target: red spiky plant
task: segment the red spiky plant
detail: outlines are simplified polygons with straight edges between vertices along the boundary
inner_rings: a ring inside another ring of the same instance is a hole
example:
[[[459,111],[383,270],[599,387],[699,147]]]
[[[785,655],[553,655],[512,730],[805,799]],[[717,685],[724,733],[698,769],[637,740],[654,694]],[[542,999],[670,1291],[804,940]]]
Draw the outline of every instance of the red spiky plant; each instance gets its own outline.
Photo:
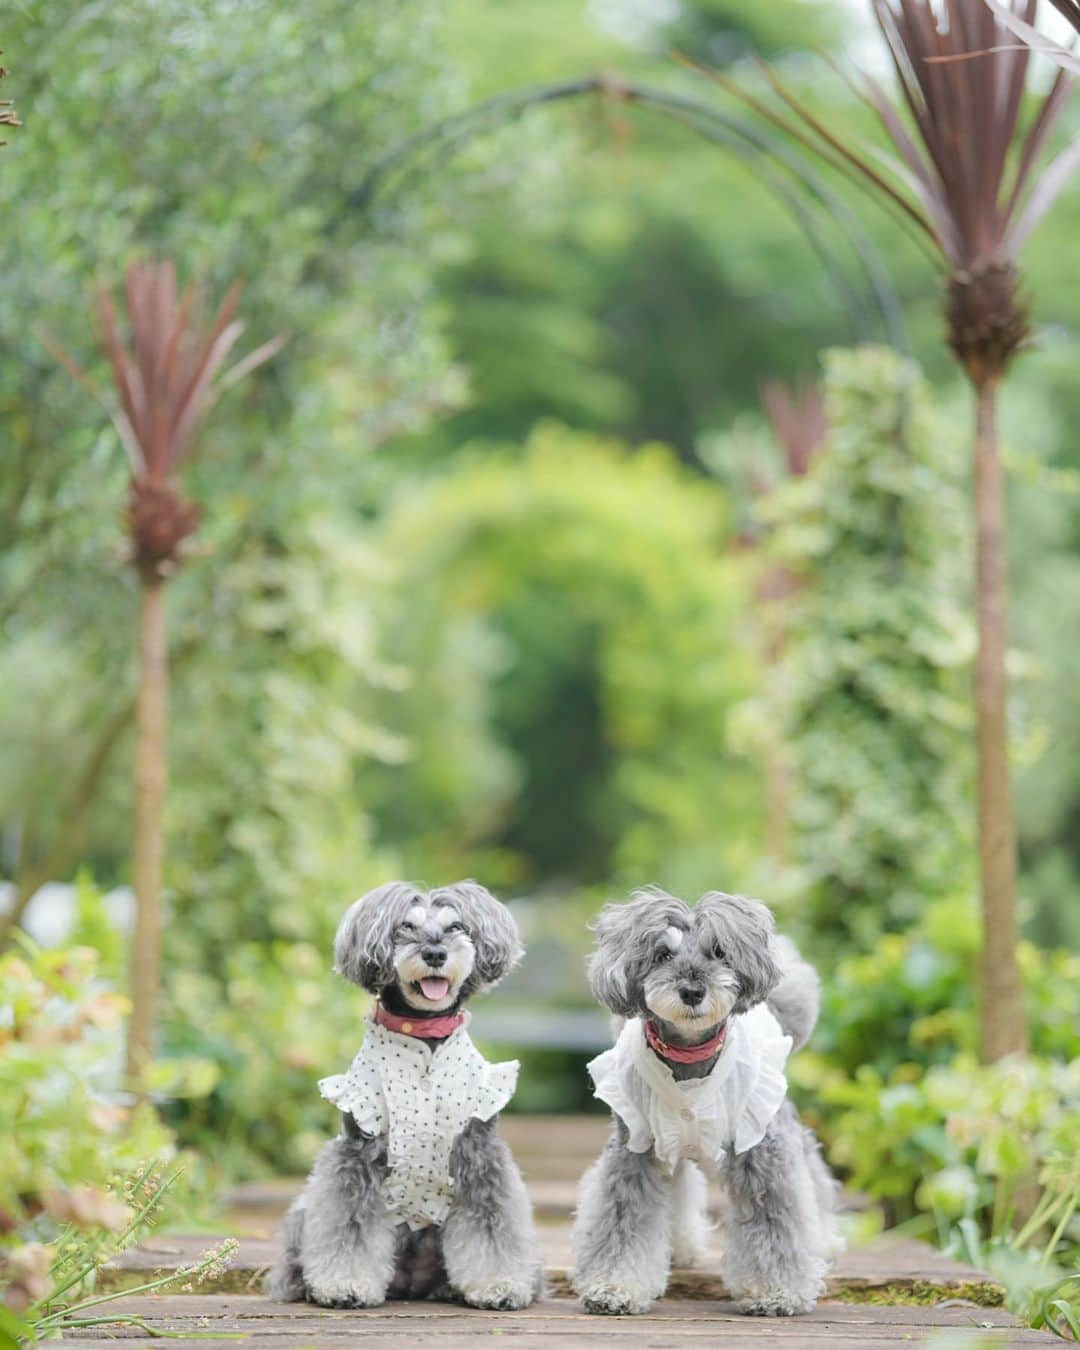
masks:
[[[225,371],[225,363],[244,327],[235,317],[241,286],[234,282],[214,316],[204,317],[194,285],[178,291],[175,269],[169,261],[132,263],[125,276],[126,335],[109,288],[99,284],[96,305],[100,346],[110,366],[117,397],[106,402],[129,461],[131,474],[126,515],[130,559],[139,580],[137,731],[134,780],[135,817],[132,871],[136,905],[130,976],[132,1007],[127,1044],[127,1070],[130,1083],[137,1088],[152,1054],[158,989],[162,922],[163,814],[167,772],[167,700],[168,678],[164,585],[180,564],[199,521],[199,507],[184,496],[178,474],[217,395],[276,353],[282,339],[266,343]],[[98,396],[84,371],[55,343],[48,344],[74,377]]]
[[[982,912],[981,1029],[983,1056],[989,1061],[1026,1048],[1026,1027],[1017,954],[1016,857],[1007,750],[1006,589],[1004,488],[997,427],[998,387],[1029,334],[1028,313],[1017,266],[1018,251],[1070,172],[1077,153],[1075,143],[1040,172],[1038,159],[1067,95],[1068,81],[1062,70],[1044,95],[1033,100],[1033,115],[1025,127],[1023,108],[1030,49],[1017,43],[985,0],[871,0],[874,15],[892,58],[902,101],[898,107],[877,81],[865,75],[856,89],[878,116],[896,156],[854,148],[847,130],[834,132],[766,68],[768,80],[794,119],[735,89],[775,123],[901,211],[934,246],[945,273],[947,343],[974,390],[975,413],[973,457],[978,648],[975,675],[979,857]],[[1005,0],[1001,7],[1030,26],[1036,14],[1037,0]]]
[[[814,457],[824,444],[828,431],[823,393],[819,381],[804,378],[790,386],[778,380],[762,380],[759,391],[761,403],[774,438],[783,455],[787,474],[792,477],[805,476]]]
[[[1050,39],[1038,31],[1021,15],[1014,12],[999,0],[984,0],[987,5],[1007,28],[1035,51],[1050,57],[1064,69],[1075,75],[1080,73],[1080,59],[1074,50]],[[1065,18],[1076,33],[1080,33],[1080,0],[1049,0],[1054,7]]]

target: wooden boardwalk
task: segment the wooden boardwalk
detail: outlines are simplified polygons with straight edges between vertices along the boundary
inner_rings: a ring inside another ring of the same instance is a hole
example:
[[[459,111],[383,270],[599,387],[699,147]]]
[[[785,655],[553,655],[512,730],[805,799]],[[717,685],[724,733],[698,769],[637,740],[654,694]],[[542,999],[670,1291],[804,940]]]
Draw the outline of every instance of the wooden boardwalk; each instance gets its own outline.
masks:
[[[573,1347],[621,1346],[633,1350],[645,1347],[722,1346],[726,1350],[762,1350],[767,1345],[818,1350],[934,1343],[941,1347],[1049,1346],[1054,1339],[1019,1327],[1001,1310],[960,1306],[916,1307],[821,1303],[813,1313],[796,1319],[755,1319],[739,1316],[729,1305],[705,1300],[664,1299],[651,1313],[637,1317],[601,1318],[581,1314],[569,1298],[550,1298],[521,1313],[489,1313],[437,1304],[400,1303],[374,1310],[340,1311],[293,1305],[273,1305],[263,1298],[228,1295],[182,1295],[117,1302],[116,1311],[135,1311],[156,1329],[195,1337],[184,1342],[200,1350],[227,1350],[237,1333],[262,1350],[292,1350],[353,1345],[433,1347],[437,1350],[473,1350],[482,1342]],[[101,1350],[102,1340],[114,1339],[128,1348],[161,1345],[138,1330],[98,1328],[63,1337],[67,1350]]]
[[[536,1306],[519,1313],[491,1313],[436,1303],[395,1303],[374,1310],[328,1310],[306,1305],[275,1305],[260,1294],[262,1276],[276,1252],[276,1227],[297,1183],[284,1182],[242,1187],[235,1192],[228,1220],[239,1237],[239,1248],[216,1279],[192,1292],[122,1298],[111,1306],[118,1312],[136,1312],[158,1333],[182,1333],[197,1350],[229,1346],[239,1337],[259,1350],[290,1350],[358,1344],[396,1346],[429,1342],[438,1350],[449,1350],[500,1337],[535,1346],[589,1347],[604,1344],[637,1348],[694,1345],[806,1347],[810,1350],[913,1344],[966,1347],[1052,1345],[1053,1337],[1021,1327],[1000,1306],[1001,1290],[980,1271],[949,1261],[924,1243],[880,1240],[844,1253],[831,1274],[827,1297],[811,1315],[794,1319],[752,1319],[735,1313],[711,1262],[705,1268],[674,1272],[668,1296],[647,1315],[605,1319],[582,1314],[569,1294],[567,1274],[573,1181],[598,1152],[608,1129],[602,1118],[506,1118],[501,1126],[520,1161],[536,1201],[549,1295]],[[134,1250],[104,1273],[103,1285],[119,1292],[151,1275],[186,1265],[215,1239],[162,1234]],[[63,1345],[98,1350],[108,1340],[126,1347],[149,1346],[153,1339],[138,1328],[98,1327],[65,1334]]]

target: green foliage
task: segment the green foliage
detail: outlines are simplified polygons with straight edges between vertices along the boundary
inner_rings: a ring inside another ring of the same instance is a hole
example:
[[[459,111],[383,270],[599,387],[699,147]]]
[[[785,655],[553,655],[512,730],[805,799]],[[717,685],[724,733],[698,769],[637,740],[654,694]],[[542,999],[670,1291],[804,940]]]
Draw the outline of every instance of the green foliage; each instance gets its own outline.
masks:
[[[1025,364],[1025,377],[1005,398],[1003,423],[1007,461],[1010,469],[1010,638],[1024,657],[1022,665],[1024,698],[1014,725],[1015,802],[1020,839],[1023,892],[1031,919],[1029,931],[1045,943],[1080,948],[1080,830],[1077,826],[1077,804],[1080,800],[1080,650],[1073,638],[1080,624],[1080,467],[1071,433],[1073,406],[1056,409],[1075,363],[1061,344]]]
[[[0,590],[0,735],[6,746],[0,789],[4,870],[21,888],[73,875],[82,861],[108,883],[125,879],[129,832],[134,588],[119,559],[125,468],[121,451],[88,399],[28,336],[40,324],[91,365],[86,285],[96,272],[112,280],[131,252],[168,251],[186,275],[245,277],[244,312],[253,335],[288,331],[291,339],[272,369],[223,400],[186,483],[203,508],[202,549],[169,585],[171,693],[167,946],[171,973],[156,1089],[185,1095],[170,1108],[183,1137],[206,1142],[198,1122],[241,1097],[212,1065],[239,1064],[257,1031],[232,1010],[233,962],[250,972],[261,950],[275,1001],[260,1009],[268,1024],[297,1010],[286,978],[275,979],[278,937],[313,943],[322,954],[344,905],[394,865],[374,848],[355,781],[360,760],[397,755],[397,741],[370,719],[370,688],[399,679],[374,653],[369,613],[380,570],[361,523],[378,473],[370,452],[460,397],[460,380],[445,360],[429,276],[450,236],[428,218],[422,195],[365,216],[350,196],[379,151],[444,111],[454,92],[432,9],[418,0],[357,6],[322,0],[300,11],[262,0],[224,11],[219,4],[130,0],[104,7],[49,0],[10,17],[4,40],[18,44],[30,135],[6,159],[5,189],[23,203],[18,232],[1,238],[0,338],[25,357],[0,369]],[[281,1154],[282,1138],[301,1128],[291,1111],[302,1093],[317,1111],[311,1073],[281,1100],[273,1145],[263,1130],[239,1161]],[[237,1133],[252,1119],[238,1106]]]
[[[331,976],[332,933],[350,899],[397,870],[391,857],[375,847],[357,788],[358,774],[372,757],[396,761],[402,746],[372,719],[373,686],[395,688],[403,674],[377,657],[372,602],[382,586],[379,561],[365,536],[320,513],[283,528],[279,555],[253,546],[218,574],[219,623],[200,649],[198,680],[182,681],[173,705],[180,721],[216,729],[216,736],[177,737],[169,811],[171,900],[166,946],[164,1049],[166,1060],[210,1060],[220,1069],[211,1091],[173,1103],[169,1116],[184,1140],[210,1148],[235,1171],[249,1172],[263,1165],[303,1171],[332,1121],[314,1089],[315,1077],[350,1060],[358,1041],[361,996]]]
[[[26,942],[22,951],[0,955],[0,1210],[0,1245],[15,1240],[43,1213],[56,1219],[72,1202],[69,1192],[74,1185],[91,1189],[86,1198],[88,1212],[96,1204],[108,1211],[104,1189],[113,1174],[153,1159],[165,1160],[173,1156],[172,1142],[148,1106],[131,1111],[109,1099],[115,1079],[119,1029],[127,1001],[96,978],[97,954],[86,947],[43,951]]]
[[[1046,1328],[1061,1339],[1080,1342],[1080,1274],[1073,1274],[1056,1283],[1042,1293],[1032,1325],[1036,1329]]]
[[[304,568],[308,519],[319,512],[348,516],[368,504],[371,448],[457,398],[459,380],[447,365],[430,300],[430,272],[445,242],[419,199],[366,217],[350,197],[376,152],[442,111],[451,93],[429,5],[382,0],[363,6],[320,0],[301,11],[263,0],[226,10],[211,0],[126,0],[106,7],[45,0],[9,16],[4,41],[19,47],[27,132],[5,152],[4,190],[20,203],[20,227],[0,237],[0,342],[23,355],[0,369],[0,618],[6,633],[0,665],[0,735],[11,751],[0,784],[7,875],[66,877],[85,856],[102,879],[123,871],[129,813],[126,774],[117,770],[131,717],[134,587],[119,561],[125,470],[123,455],[97,409],[33,339],[35,327],[47,329],[93,368],[86,285],[96,273],[112,281],[130,253],[165,250],[212,287],[233,273],[247,278],[243,309],[253,335],[292,334],[277,362],[223,401],[187,480],[191,495],[207,507],[200,540],[211,556],[193,561],[169,590],[174,676],[201,691],[230,672],[213,645],[247,633],[237,617],[236,568],[287,564],[294,540]],[[177,718],[172,727],[177,754],[202,753],[221,739],[222,727]]]
[[[541,165],[556,182],[527,213],[515,202],[513,220],[488,200],[464,247],[439,272],[439,289],[447,308],[447,338],[455,355],[472,371],[472,400],[446,420],[433,444],[442,455],[477,437],[522,441],[536,422],[551,418],[637,442],[659,439],[692,461],[699,438],[752,403],[761,374],[795,376],[818,347],[851,340],[851,327],[823,268],[807,266],[816,257],[790,216],[753,170],[682,126],[666,124],[639,111],[620,109],[614,133],[597,110],[583,115],[601,149],[589,145],[572,161],[564,148],[555,166]],[[719,203],[739,199],[742,211],[728,215]],[[630,148],[621,156],[611,148],[624,135]],[[753,239],[744,232],[747,216],[756,221]],[[549,136],[556,135],[555,114],[548,115]]]
[[[1080,1196],[1080,1111],[1080,956],[1022,945],[1021,962],[1034,1052],[1029,1060],[980,1067],[976,1058],[978,1031],[973,996],[978,948],[975,900],[955,897],[935,901],[906,933],[884,936],[873,953],[846,957],[826,979],[822,1018],[811,1045],[791,1062],[790,1078],[801,1107],[824,1138],[830,1159],[852,1186],[882,1202],[889,1222],[910,1221],[975,1265],[991,1265],[1025,1308],[1034,1290],[1047,1282],[1047,1263],[1054,1258],[1066,1265],[1079,1254],[1080,1230],[1072,1210]]]
[[[676,888],[703,888],[740,874],[753,856],[759,822],[751,771],[728,747],[728,716],[747,689],[751,666],[736,627],[742,592],[738,564],[721,556],[728,507],[723,493],[678,467],[669,452],[650,446],[631,456],[616,445],[549,424],[539,429],[515,460],[500,451],[474,452],[429,484],[407,484],[391,504],[378,536],[379,548],[398,565],[384,618],[386,650],[414,674],[409,688],[393,697],[393,711],[410,745],[407,761],[375,777],[372,800],[382,835],[414,867],[452,875],[478,867],[495,883],[533,886],[571,875],[580,882],[653,878]]]
[[[805,477],[787,481],[766,498],[764,512],[773,538],[769,558],[788,567],[797,585],[780,619],[783,649],[768,678],[765,697],[747,711],[744,729],[749,737],[778,733],[785,747],[790,778],[791,872],[786,880],[802,927],[820,947],[836,936],[868,948],[880,932],[912,921],[930,898],[962,890],[972,873],[968,676],[973,630],[964,608],[966,544],[954,443],[939,418],[932,415],[926,389],[913,365],[884,350],[829,353],[824,376],[830,438]]]
[[[115,1292],[97,1292],[97,1278],[103,1267],[147,1236],[151,1227],[162,1217],[167,1195],[181,1174],[175,1171],[162,1177],[151,1169],[141,1169],[123,1183],[124,1204],[116,1207],[129,1217],[106,1227],[86,1226],[82,1221],[66,1225],[51,1245],[29,1244],[19,1249],[9,1258],[8,1269],[16,1272],[19,1282],[7,1284],[8,1301],[0,1305],[0,1347],[7,1350],[62,1336],[64,1332],[92,1326],[134,1326],[149,1335],[159,1335],[141,1315],[128,1311],[114,1311],[106,1305],[143,1294],[159,1293],[177,1285],[187,1293],[207,1279],[219,1280],[229,1257],[239,1245],[233,1238],[206,1252],[190,1264]],[[25,1302],[31,1291],[36,1297],[26,1306]],[[241,1338],[225,1332],[224,1340]]]
[[[232,940],[269,941],[280,935],[327,943],[345,902],[387,863],[374,852],[354,788],[358,766],[372,756],[399,759],[400,744],[371,718],[373,687],[397,687],[403,674],[378,656],[372,613],[382,566],[365,536],[327,513],[295,516],[279,533],[280,551],[267,550],[257,541],[219,569],[216,580],[218,610],[213,631],[201,634],[197,671],[180,678],[174,706],[178,725],[201,728],[201,735],[177,735],[174,762],[175,785],[169,807],[172,832],[173,965],[218,970]]]
[[[805,1087],[813,1080],[816,1099],[826,1118],[830,1159],[847,1173],[850,1184],[884,1203],[891,1221],[928,1216],[924,1230],[977,1265],[1001,1248],[1002,1261],[1031,1247],[1042,1270],[1052,1258],[1068,1264],[1080,1254],[1080,1223],[1073,1221],[1080,1198],[1080,1059],[1068,1062],[1036,1057],[981,1066],[971,1054],[963,1053],[924,1072],[910,1064],[884,1078],[871,1064],[860,1067],[853,1076],[834,1068],[800,1066],[796,1071]],[[1019,1256],[1007,1282],[1015,1288],[1022,1280]]]
[[[883,935],[872,952],[845,956],[828,972],[824,990],[822,1019],[814,1037],[814,1053],[837,1074],[853,1075],[863,1066],[870,1066],[883,1080],[896,1071],[903,1079],[934,1065],[949,1063],[958,1050],[974,1056],[979,1046],[975,1012],[976,969],[979,947],[978,913],[973,897],[950,897],[929,903],[919,920],[902,934]],[[1068,1059],[1080,1055],[1080,959],[1066,952],[1046,952],[1026,942],[1020,954],[1034,1053],[1046,1057]]]
[[[699,439],[755,403],[759,379],[804,373],[818,347],[852,340],[852,317],[808,242],[803,223],[774,197],[757,166],[743,164],[726,147],[704,143],[691,129],[629,106],[613,95],[530,114],[526,128],[498,140],[494,169],[479,178],[465,223],[466,246],[448,259],[436,282],[447,309],[448,340],[472,373],[475,398],[436,441],[441,454],[478,435],[522,441],[537,420],[554,418],[637,442],[657,438],[691,458]],[[668,53],[684,52],[712,67],[733,67],[750,49],[771,59],[837,48],[851,21],[846,11],[806,0],[698,0],[669,7],[572,0],[517,0],[511,8],[492,0],[464,0],[452,6],[446,33],[475,97],[591,71],[608,71],[708,99],[715,93],[704,81],[677,68]],[[852,99],[840,79],[825,80],[815,69],[814,91],[828,85],[828,109],[850,118]],[[911,250],[886,227],[889,256],[898,270],[911,266]],[[535,41],[534,34],[555,32],[559,42]]]
[[[120,1045],[119,1030],[128,1002],[97,977],[97,953],[87,948],[42,951],[27,941],[20,950],[0,955],[0,1291],[12,1312],[21,1313],[51,1288],[49,1274],[55,1253],[44,1244],[55,1242],[72,1227],[99,1236],[102,1230],[123,1231],[131,1217],[123,1177],[175,1157],[172,1139],[148,1104],[132,1109],[118,1102],[115,1089]]]
[[[87,874],[121,882],[127,870],[134,588],[119,560],[125,464],[106,422],[32,338],[39,324],[88,358],[87,283],[97,271],[113,280],[130,254],[165,250],[210,286],[243,274],[250,338],[292,334],[274,367],[223,400],[191,479],[206,548],[169,587],[172,677],[168,982],[157,1085],[179,1137],[235,1171],[302,1170],[335,1122],[313,1085],[354,1053],[364,998],[329,974],[329,938],[345,904],[368,885],[404,870],[436,879],[474,871],[495,886],[535,891],[533,963],[558,968],[560,1005],[580,997],[582,921],[604,896],[648,878],[690,893],[712,885],[753,886],[761,839],[760,784],[742,752],[779,727],[792,750],[793,865],[765,897],[783,903],[828,960],[819,1052],[796,1061],[835,1152],[887,1180],[896,1213],[929,1214],[952,1167],[988,1233],[998,1184],[949,1134],[939,1105],[955,1087],[990,1111],[1002,1085],[956,1057],[974,1047],[968,803],[966,528],[952,437],[911,367],[881,352],[829,358],[831,448],[809,479],[769,502],[777,557],[804,580],[790,604],[783,661],[758,700],[746,562],[727,551],[743,503],[643,440],[660,438],[691,464],[709,436],[756,403],[758,378],[805,371],[819,344],[848,339],[848,318],[792,220],[742,165],[611,97],[537,116],[468,152],[449,181],[454,215],[434,209],[424,171],[364,216],[350,197],[375,156],[420,126],[495,89],[593,68],[706,91],[657,55],[673,44],[723,66],[751,46],[780,57],[841,38],[850,16],[810,0],[689,0],[641,36],[619,27],[618,7],[569,0],[428,4],[418,0],[217,3],[213,0],[36,0],[4,18],[23,130],[4,151],[0,191],[19,225],[0,233],[0,381],[0,872],[17,880]],[[1068,938],[1078,885],[1076,654],[1070,626],[1078,532],[1075,352],[1067,337],[1024,364],[1010,408],[1016,633],[1038,658],[1037,704],[1018,728],[1023,864],[1043,937]],[[21,1047],[8,1065],[65,1091],[37,1102],[21,1161],[35,1186],[104,1188],[117,1138],[85,1125],[108,1032],[83,1019],[89,1039]],[[1061,1110],[1048,1058],[1075,1055],[1074,963],[1023,949],[1038,1064],[1020,1096]],[[1080,282],[1059,260],[1077,225],[1075,192],[1031,261],[1040,314],[1071,331]],[[867,219],[904,287],[917,348],[937,349],[937,297],[890,224]],[[579,1099],[581,1073],[553,1050],[530,1060],[522,1100],[546,1109]],[[79,885],[75,942],[99,949],[109,982],[123,973],[123,949],[88,881]],[[54,1011],[95,999],[33,955]],[[846,118],[847,92],[813,70],[815,102]],[[165,1135],[149,1115],[135,1133],[151,1154]],[[1024,1144],[1030,1168],[1048,1156],[1038,1137]]]
[[[170,1011],[165,1025],[172,1053],[211,1059],[220,1070],[214,1089],[206,1095],[173,1103],[166,1115],[184,1139],[204,1150],[228,1176],[251,1176],[271,1170],[284,1175],[303,1174],[337,1124],[336,1112],[317,1094],[318,1078],[345,1069],[357,1051],[368,998],[330,972],[329,943],[283,942],[237,944],[221,955],[218,968],[209,973],[193,963],[178,971],[169,983]],[[346,901],[337,895],[330,898],[337,918]]]

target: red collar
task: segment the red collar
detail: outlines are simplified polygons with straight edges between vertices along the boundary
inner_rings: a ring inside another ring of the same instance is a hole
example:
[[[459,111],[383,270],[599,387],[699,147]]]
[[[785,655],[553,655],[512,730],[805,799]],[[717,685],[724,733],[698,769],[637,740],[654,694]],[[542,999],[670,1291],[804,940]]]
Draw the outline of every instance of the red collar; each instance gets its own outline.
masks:
[[[446,1015],[426,1018],[418,1015],[414,1017],[397,1015],[389,1012],[380,1003],[376,1003],[374,1018],[375,1022],[393,1032],[428,1040],[441,1040],[447,1038],[464,1023],[466,1014],[462,1011]]]
[[[651,1048],[663,1059],[681,1064],[702,1062],[718,1054],[725,1044],[727,1032],[727,1022],[725,1021],[714,1036],[704,1043],[687,1047],[668,1044],[661,1038],[656,1023],[650,1019],[644,1022],[644,1031],[646,1039]]]

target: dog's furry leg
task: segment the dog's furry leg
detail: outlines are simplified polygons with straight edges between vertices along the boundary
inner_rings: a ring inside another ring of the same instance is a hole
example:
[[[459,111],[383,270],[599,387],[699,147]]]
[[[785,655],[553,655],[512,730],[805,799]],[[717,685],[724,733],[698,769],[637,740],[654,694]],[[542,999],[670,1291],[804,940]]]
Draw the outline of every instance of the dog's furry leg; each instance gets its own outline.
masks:
[[[301,1249],[304,1220],[305,1194],[301,1194],[294,1200],[285,1217],[283,1233],[283,1250],[277,1261],[268,1274],[264,1283],[264,1291],[270,1299],[282,1302],[303,1302],[307,1297],[307,1290],[303,1275]]]
[[[386,1212],[382,1194],[382,1179],[385,1169],[385,1151],[381,1141],[364,1135],[340,1136],[323,1146],[303,1194],[303,1221],[300,1236],[300,1265],[309,1300],[329,1307],[358,1307],[373,1306],[383,1303],[394,1272],[396,1223]]]
[[[807,1166],[817,1199],[820,1222],[818,1249],[828,1261],[845,1250],[846,1242],[838,1224],[838,1205],[840,1185],[830,1171],[823,1156],[821,1144],[813,1132],[805,1126],[801,1126]]]
[[[726,1169],[731,1201],[724,1238],[721,1274],[740,1311],[748,1314],[786,1316],[810,1311],[823,1290],[826,1265],[821,1246],[824,1223],[818,1189],[808,1165],[802,1127],[790,1103],[784,1103],[761,1142],[743,1154],[730,1156]]]
[[[450,1172],[455,1181],[456,1195],[442,1228],[443,1257],[451,1286],[472,1306],[494,1309],[518,1309],[530,1305],[539,1295],[543,1279],[530,1202],[523,1181],[506,1143],[496,1134],[494,1118],[488,1121],[471,1120],[455,1141],[450,1161]]]
[[[708,1217],[706,1180],[700,1170],[691,1162],[683,1160],[675,1170],[672,1189],[671,1228],[672,1264],[676,1267],[692,1267],[701,1265],[707,1256],[711,1227]]]
[[[616,1127],[600,1157],[581,1180],[572,1234],[572,1285],[588,1313],[642,1313],[666,1290],[671,1264],[671,1182],[652,1152],[634,1153],[626,1149],[626,1129],[617,1118]]]

